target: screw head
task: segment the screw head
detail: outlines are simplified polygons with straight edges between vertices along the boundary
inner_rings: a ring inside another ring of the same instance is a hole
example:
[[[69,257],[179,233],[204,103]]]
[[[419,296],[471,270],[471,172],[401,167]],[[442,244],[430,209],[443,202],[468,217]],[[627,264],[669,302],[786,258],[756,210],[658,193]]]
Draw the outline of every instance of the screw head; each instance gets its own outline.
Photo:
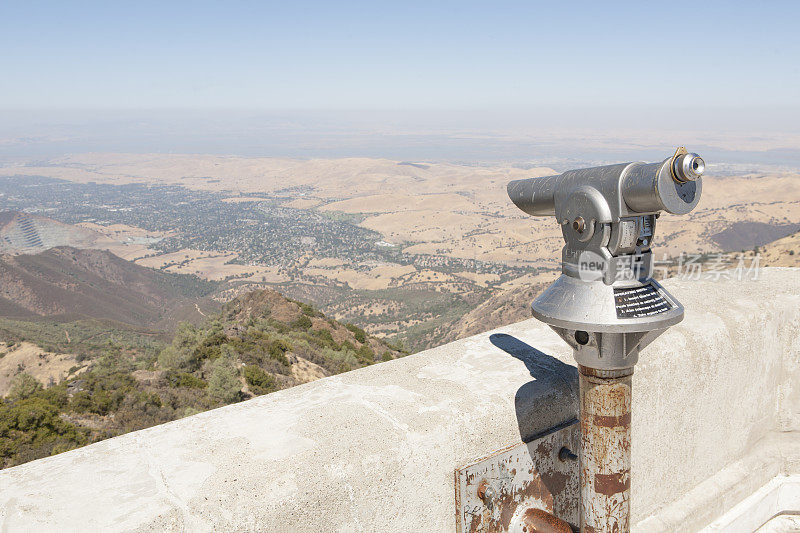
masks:
[[[558,455],[558,459],[563,462],[570,461],[578,460],[578,456],[574,453],[567,447],[562,447],[559,451]]]
[[[483,501],[487,508],[491,510],[493,507],[493,501],[496,496],[496,492],[493,486],[484,478],[480,483],[477,490],[477,494],[479,498]]]

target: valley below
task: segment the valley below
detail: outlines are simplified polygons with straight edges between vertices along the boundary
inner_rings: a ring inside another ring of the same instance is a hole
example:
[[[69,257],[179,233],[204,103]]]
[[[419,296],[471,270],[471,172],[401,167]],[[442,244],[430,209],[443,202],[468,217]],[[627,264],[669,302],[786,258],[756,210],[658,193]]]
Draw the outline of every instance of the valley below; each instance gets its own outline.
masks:
[[[554,220],[527,216],[509,202],[504,185],[513,179],[551,175],[565,170],[522,163],[477,165],[362,159],[299,160],[185,155],[85,154],[0,166],[0,398],[0,466],[10,466],[130,431],[361,367],[379,363],[530,317],[529,303],[560,274],[561,233]],[[700,206],[687,217],[660,216],[654,242],[657,276],[727,276],[746,265],[751,276],[756,266],[800,266],[800,175],[794,170],[710,165]]]

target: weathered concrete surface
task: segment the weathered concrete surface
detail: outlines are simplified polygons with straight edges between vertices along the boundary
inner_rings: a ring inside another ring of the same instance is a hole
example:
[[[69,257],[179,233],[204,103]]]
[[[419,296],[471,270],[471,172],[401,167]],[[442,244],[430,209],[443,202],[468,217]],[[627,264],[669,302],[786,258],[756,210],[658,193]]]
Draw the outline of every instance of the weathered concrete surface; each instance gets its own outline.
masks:
[[[736,505],[722,517],[716,520],[707,527],[703,529],[703,533],[748,533],[756,531],[760,533],[784,531],[800,531],[800,475],[787,476],[783,475],[778,475],[765,485]],[[778,516],[789,512],[791,516]]]
[[[543,324],[529,320],[399,360],[370,367],[134,433],[0,472],[0,520],[4,531],[168,530],[339,531],[454,531],[455,521],[453,469],[576,414],[576,375],[568,347]],[[767,269],[758,282],[665,282],[687,308],[686,319],[644,350],[633,378],[633,520],[639,531],[695,530],[709,523],[778,474],[800,473],[796,443],[800,426],[800,270]],[[700,512],[711,501],[712,512]]]

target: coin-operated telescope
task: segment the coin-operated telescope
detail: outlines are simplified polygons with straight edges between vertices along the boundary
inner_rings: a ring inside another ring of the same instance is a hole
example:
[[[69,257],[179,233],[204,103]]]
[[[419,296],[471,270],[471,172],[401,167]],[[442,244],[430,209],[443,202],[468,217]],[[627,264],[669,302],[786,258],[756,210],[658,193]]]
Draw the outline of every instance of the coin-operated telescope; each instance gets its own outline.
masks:
[[[679,148],[673,156],[657,163],[636,162],[568,171],[560,175],[511,181],[507,187],[509,196],[516,206],[530,215],[555,217],[561,227],[565,245],[562,251],[562,275],[532,303],[533,315],[553,328],[572,348],[579,367],[581,435],[581,531],[628,531],[630,524],[630,460],[631,377],[641,349],[672,325],[681,321],[684,313],[682,305],[652,278],[653,258],[651,247],[660,211],[679,215],[689,213],[699,202],[705,163],[700,156]]]

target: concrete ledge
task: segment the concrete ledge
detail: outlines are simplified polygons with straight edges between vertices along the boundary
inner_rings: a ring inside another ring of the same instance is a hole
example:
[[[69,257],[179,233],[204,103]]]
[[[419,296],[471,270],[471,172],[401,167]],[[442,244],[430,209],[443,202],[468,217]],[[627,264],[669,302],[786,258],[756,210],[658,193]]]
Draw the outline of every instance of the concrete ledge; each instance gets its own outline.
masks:
[[[772,509],[773,501],[760,500],[751,502],[746,513],[735,509],[767,487],[771,487],[774,481],[786,478],[786,473],[800,471],[790,460],[800,458],[800,435],[793,433],[772,432],[754,445],[743,458],[727,466],[651,516],[639,522],[636,529],[640,531],[690,531],[700,529],[703,525],[712,523],[701,531],[710,532],[731,531],[752,532],[782,510]],[[746,525],[741,524],[741,517],[746,517]]]
[[[82,449],[0,471],[0,521],[6,531],[152,530],[383,531],[454,531],[455,523],[453,469],[576,415],[577,386],[569,348],[543,324],[529,320],[398,360],[344,374],[98,443]],[[640,531],[670,530],[679,523],[681,532],[704,527],[777,474],[799,473],[795,447],[785,445],[787,434],[800,429],[800,270],[767,268],[758,282],[694,282],[670,280],[664,284],[687,308],[686,319],[644,350],[634,377],[632,485],[634,521]],[[775,450],[776,460],[753,478],[753,487],[741,494],[721,486],[711,514],[693,512],[708,503],[703,497],[685,499],[696,488],[750,457],[760,446]],[[680,500],[685,511],[675,515],[671,506]]]
[[[800,512],[800,475],[789,476],[780,474],[735,506],[722,517],[703,529],[703,533],[749,533],[757,530],[775,517],[788,513],[798,516]],[[795,526],[800,525],[800,517],[793,520]],[[796,527],[784,531],[797,531]]]

